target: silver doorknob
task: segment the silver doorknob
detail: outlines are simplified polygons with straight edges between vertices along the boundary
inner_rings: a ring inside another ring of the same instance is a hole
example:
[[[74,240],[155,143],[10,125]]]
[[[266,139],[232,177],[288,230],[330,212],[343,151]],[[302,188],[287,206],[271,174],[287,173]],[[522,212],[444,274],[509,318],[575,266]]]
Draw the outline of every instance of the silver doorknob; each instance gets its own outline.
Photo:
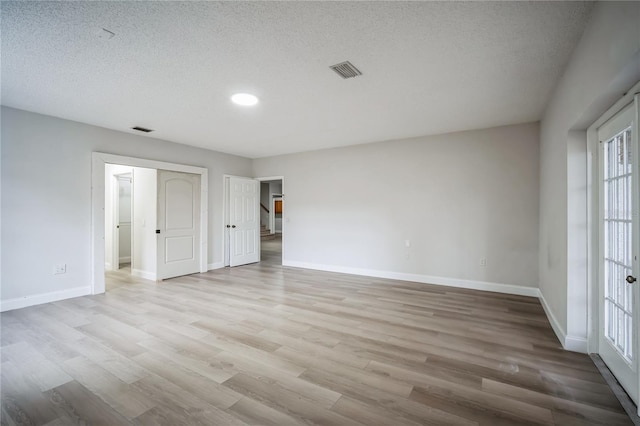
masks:
[[[630,275],[626,277],[626,279],[627,283],[631,284],[635,282],[636,282],[636,278]]]

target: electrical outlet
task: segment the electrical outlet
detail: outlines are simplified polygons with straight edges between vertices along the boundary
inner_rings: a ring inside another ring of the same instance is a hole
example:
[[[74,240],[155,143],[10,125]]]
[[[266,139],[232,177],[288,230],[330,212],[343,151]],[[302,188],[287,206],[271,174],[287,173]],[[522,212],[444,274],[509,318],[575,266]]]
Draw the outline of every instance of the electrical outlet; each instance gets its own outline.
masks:
[[[65,274],[66,272],[66,264],[56,264],[54,267],[54,274]]]
[[[482,266],[487,266],[487,259],[485,258],[481,258],[479,263],[481,267]]]

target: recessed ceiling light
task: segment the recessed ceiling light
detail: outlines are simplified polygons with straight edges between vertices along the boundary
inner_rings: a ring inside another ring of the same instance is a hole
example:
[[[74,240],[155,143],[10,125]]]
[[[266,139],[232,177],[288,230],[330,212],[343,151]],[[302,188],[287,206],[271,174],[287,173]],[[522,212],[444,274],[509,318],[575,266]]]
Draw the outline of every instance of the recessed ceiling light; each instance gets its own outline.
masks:
[[[238,94],[234,94],[231,98],[232,102],[239,105],[246,106],[252,106],[257,104],[259,99],[255,96],[251,94],[245,93],[236,93]]]

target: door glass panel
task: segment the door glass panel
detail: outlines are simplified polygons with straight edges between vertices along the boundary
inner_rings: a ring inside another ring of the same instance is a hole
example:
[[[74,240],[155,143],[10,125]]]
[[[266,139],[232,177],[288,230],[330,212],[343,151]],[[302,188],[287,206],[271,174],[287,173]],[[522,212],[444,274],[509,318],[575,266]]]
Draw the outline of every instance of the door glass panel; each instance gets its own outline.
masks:
[[[603,168],[604,210],[603,214],[604,226],[604,281],[605,336],[625,360],[631,363],[634,357],[632,341],[633,332],[632,287],[626,283],[625,278],[632,273],[632,165],[634,160],[631,155],[631,125],[605,142],[603,148]]]

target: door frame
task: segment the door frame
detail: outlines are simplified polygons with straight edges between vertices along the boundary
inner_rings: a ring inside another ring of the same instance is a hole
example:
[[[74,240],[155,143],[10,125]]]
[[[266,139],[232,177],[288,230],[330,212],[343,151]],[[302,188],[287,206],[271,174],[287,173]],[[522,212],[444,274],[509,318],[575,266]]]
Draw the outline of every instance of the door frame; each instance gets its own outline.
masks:
[[[223,174],[223,212],[222,219],[220,224],[222,231],[223,238],[221,243],[221,247],[223,255],[223,263],[222,267],[230,266],[230,258],[228,248],[230,247],[229,236],[229,230],[225,227],[228,222],[229,206],[228,180],[232,177],[237,177],[242,178],[246,176]],[[281,194],[284,204],[285,190],[285,180],[284,176],[269,176],[267,177],[257,177],[251,178],[261,182],[265,181],[281,180],[282,184],[282,189]],[[285,221],[283,216],[282,227],[282,258],[284,263],[285,245]],[[261,186],[259,183],[258,188],[258,203],[260,203],[260,196]]]
[[[127,166],[166,170],[189,173],[200,175],[201,182],[200,231],[201,242],[200,247],[200,272],[207,272],[208,244],[208,169],[201,167],[112,154],[97,152],[92,152],[91,227],[91,249],[92,267],[91,294],[100,294],[105,292],[105,267],[104,263],[105,251],[104,237],[105,233],[105,164],[118,164]]]
[[[599,287],[600,267],[599,263],[600,247],[600,224],[599,181],[600,177],[599,166],[600,147],[598,135],[598,128],[600,127],[628,105],[634,103],[634,98],[639,97],[640,89],[640,82],[637,82],[629,91],[594,122],[587,130],[587,240],[587,349],[589,353],[599,353],[600,330],[599,303]],[[636,356],[640,355],[640,339],[638,339],[639,344],[633,349]],[[639,99],[636,99],[635,114],[639,114]],[[636,332],[640,329],[638,319],[634,325]],[[640,385],[640,367],[637,379]],[[636,139],[640,136],[636,133]]]

